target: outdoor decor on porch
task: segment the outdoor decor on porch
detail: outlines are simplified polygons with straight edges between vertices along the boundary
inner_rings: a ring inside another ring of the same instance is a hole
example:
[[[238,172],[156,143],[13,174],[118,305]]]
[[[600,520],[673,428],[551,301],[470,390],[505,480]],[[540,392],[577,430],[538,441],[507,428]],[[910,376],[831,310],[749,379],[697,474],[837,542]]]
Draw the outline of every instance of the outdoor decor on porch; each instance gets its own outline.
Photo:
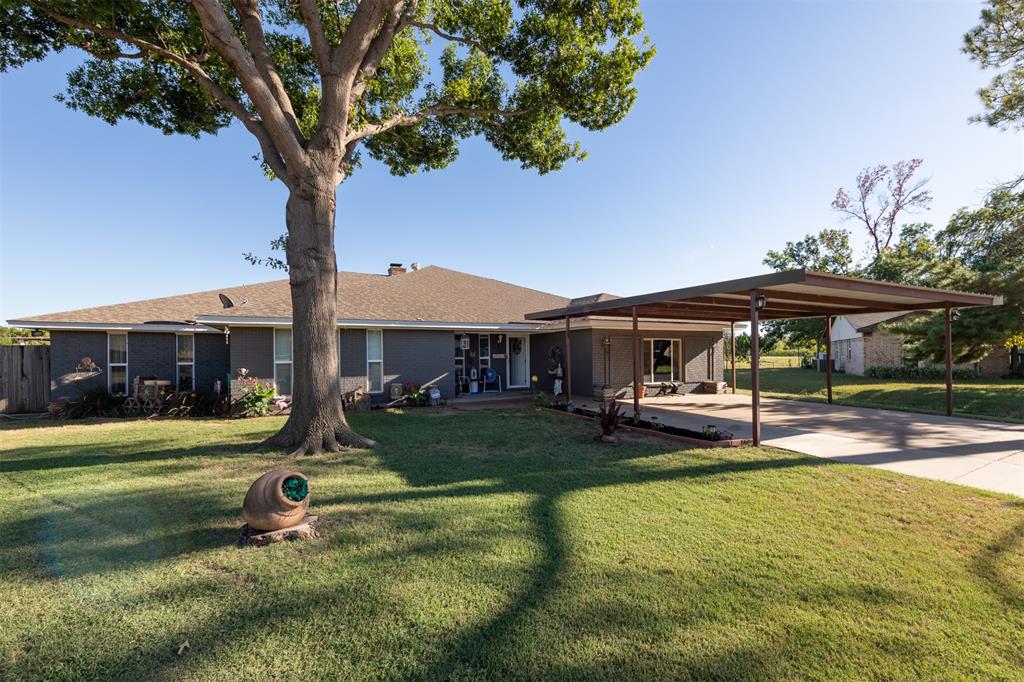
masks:
[[[301,473],[280,469],[265,473],[251,485],[244,498],[242,515],[246,523],[241,527],[239,546],[261,546],[286,540],[318,538],[317,527],[319,520],[317,516],[307,516],[310,502],[308,479]]]
[[[526,320],[564,321],[567,342],[572,319],[586,317],[632,319],[633,353],[633,408],[637,418],[641,413],[640,400],[644,393],[640,373],[640,348],[639,319],[658,321],[695,321],[728,325],[732,331],[732,393],[736,392],[735,323],[749,321],[751,342],[751,400],[753,445],[761,444],[759,326],[762,320],[823,317],[826,321],[826,355],[831,358],[831,319],[837,315],[920,310],[943,310],[945,315],[945,341],[946,415],[953,414],[952,322],[957,308],[1002,305],[1002,300],[999,296],[943,290],[828,274],[799,269],[629,297],[583,303],[526,315]],[[832,362],[826,362],[827,400],[832,403]],[[568,351],[565,355],[565,377],[571,378],[571,357]],[[571,385],[566,385],[566,393],[570,406],[572,401]]]

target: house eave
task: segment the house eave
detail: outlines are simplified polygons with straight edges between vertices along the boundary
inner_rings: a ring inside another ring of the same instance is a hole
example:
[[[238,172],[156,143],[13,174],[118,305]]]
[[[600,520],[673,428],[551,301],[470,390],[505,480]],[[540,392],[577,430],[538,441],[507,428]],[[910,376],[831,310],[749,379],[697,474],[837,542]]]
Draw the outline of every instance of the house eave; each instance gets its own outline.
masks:
[[[497,331],[505,332],[514,331],[530,332],[542,329],[545,325],[537,322],[477,323],[445,321],[400,320],[338,319],[335,324],[340,328],[372,328],[408,330]],[[197,319],[202,323],[228,326],[265,327],[292,327],[292,317],[224,316],[216,316],[200,315]]]
[[[221,330],[203,324],[173,323],[120,323],[39,321],[14,319],[6,321],[10,326],[51,331],[103,331],[126,332],[201,333],[222,333]]]

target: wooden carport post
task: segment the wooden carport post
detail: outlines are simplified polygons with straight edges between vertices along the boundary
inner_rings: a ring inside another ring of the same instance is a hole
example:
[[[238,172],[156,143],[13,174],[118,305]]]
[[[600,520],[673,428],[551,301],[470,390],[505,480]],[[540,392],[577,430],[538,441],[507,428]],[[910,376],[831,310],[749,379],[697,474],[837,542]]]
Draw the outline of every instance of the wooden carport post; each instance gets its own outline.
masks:
[[[731,355],[731,366],[732,380],[731,384],[732,388],[732,394],[736,394],[736,379],[737,375],[736,370],[736,352],[735,329],[735,322],[731,320],[730,325]]]
[[[953,404],[952,383],[953,379],[952,362],[952,345],[951,330],[952,313],[951,308],[948,304],[945,308],[945,371],[946,393],[946,412],[947,416],[953,416]]]
[[[827,399],[828,403],[832,405],[833,399],[832,366],[831,338],[832,324],[832,315],[826,315],[825,341],[826,355],[826,371]]]
[[[751,342],[751,378],[752,400],[752,440],[754,446],[760,446],[760,425],[759,402],[760,397],[759,372],[759,321],[758,298],[761,293],[757,290],[752,290],[750,296],[750,306],[751,328],[750,332]]]
[[[571,373],[572,369],[571,362],[570,318],[567,314],[565,321],[565,382],[567,407],[571,412],[572,406],[571,379]]]
[[[639,359],[640,350],[638,324],[638,318],[637,309],[634,305],[632,308],[632,331],[633,353],[633,396],[634,418],[638,420],[640,418],[639,387],[640,380]]]

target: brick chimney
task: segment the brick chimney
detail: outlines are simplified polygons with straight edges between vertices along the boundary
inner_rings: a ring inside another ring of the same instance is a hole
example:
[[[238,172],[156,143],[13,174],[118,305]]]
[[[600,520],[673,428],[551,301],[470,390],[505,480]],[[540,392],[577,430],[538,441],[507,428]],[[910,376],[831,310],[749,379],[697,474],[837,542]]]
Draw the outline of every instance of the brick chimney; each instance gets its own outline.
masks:
[[[390,263],[388,269],[388,276],[392,276],[402,274],[406,272],[406,269],[404,268],[402,263]]]

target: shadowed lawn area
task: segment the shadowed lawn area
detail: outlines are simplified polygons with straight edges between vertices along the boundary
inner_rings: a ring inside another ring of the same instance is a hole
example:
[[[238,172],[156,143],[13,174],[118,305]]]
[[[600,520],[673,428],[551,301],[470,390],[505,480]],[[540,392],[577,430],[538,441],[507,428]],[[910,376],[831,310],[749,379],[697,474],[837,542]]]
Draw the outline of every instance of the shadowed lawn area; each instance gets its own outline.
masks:
[[[281,420],[133,421],[0,429],[0,677],[24,679],[168,678],[183,679],[415,679],[744,678],[755,679],[968,677],[1018,679],[1024,675],[1024,502],[975,490],[767,449],[685,450],[638,437],[613,447],[596,443],[589,423],[526,409],[496,412],[353,415],[354,427],[383,443],[379,451],[289,460],[246,451]],[[244,550],[234,549],[242,494],[259,473],[284,464],[310,476],[314,508],[324,519],[322,540]],[[175,648],[186,639],[192,647],[178,656]]]
[[[835,373],[833,377],[833,397],[835,402],[855,406],[941,414],[945,414],[945,384],[941,382],[902,382]],[[954,413],[959,416],[976,417],[1024,423],[1024,379],[988,379],[966,380],[955,379],[954,384]],[[771,397],[815,401],[826,401],[825,375],[809,369],[761,368],[762,395]],[[750,373],[749,369],[737,369],[737,388],[750,391]]]

